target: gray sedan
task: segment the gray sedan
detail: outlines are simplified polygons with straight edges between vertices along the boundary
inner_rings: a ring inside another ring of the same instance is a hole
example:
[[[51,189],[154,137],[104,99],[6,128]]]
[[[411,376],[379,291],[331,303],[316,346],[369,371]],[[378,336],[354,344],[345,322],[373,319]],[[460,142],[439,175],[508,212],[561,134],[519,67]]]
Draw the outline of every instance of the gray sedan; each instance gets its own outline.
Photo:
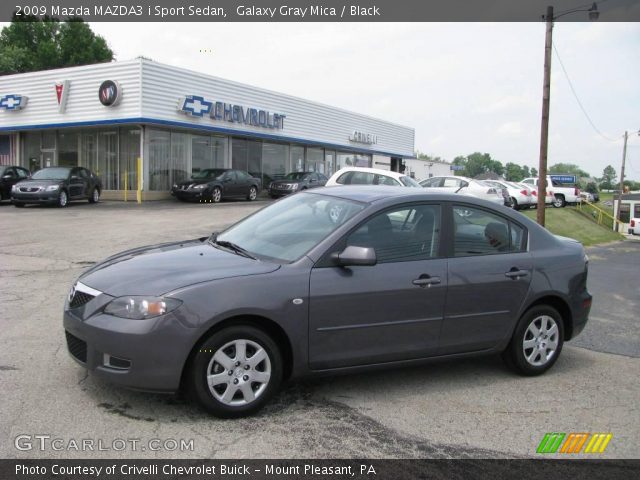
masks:
[[[573,338],[584,328],[591,305],[587,284],[588,260],[580,243],[555,236],[517,212],[473,197],[389,187],[344,187],[319,188],[283,198],[220,233],[204,238],[140,248],[108,258],[83,274],[71,289],[64,308],[64,325],[69,351],[75,360],[95,374],[122,386],[149,391],[173,392],[184,387],[206,410],[223,417],[237,417],[257,411],[274,395],[284,380],[330,373],[358,372],[366,369],[412,365],[425,361],[469,355],[501,353],[507,364],[522,375],[539,375],[551,367],[559,357],[564,342]]]

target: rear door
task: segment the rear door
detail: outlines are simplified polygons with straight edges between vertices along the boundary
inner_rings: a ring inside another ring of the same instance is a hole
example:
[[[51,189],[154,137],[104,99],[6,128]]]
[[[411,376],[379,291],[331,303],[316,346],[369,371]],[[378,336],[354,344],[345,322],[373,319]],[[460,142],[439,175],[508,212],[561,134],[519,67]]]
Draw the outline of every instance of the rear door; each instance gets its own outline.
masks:
[[[374,266],[336,267],[319,262],[319,266],[312,269],[310,280],[309,331],[309,360],[311,368],[318,370],[428,357],[437,351],[446,293],[447,260],[442,256],[440,246],[440,204],[410,204],[376,214],[336,245],[335,251],[340,251],[348,245],[371,247],[375,249],[378,261]]]
[[[532,275],[533,263],[526,244],[526,230],[520,225],[492,211],[465,204],[457,204],[452,207],[451,213],[453,221],[453,245],[448,264],[448,290],[440,342],[443,353],[451,353],[481,350],[493,347],[511,332],[528,291]]]

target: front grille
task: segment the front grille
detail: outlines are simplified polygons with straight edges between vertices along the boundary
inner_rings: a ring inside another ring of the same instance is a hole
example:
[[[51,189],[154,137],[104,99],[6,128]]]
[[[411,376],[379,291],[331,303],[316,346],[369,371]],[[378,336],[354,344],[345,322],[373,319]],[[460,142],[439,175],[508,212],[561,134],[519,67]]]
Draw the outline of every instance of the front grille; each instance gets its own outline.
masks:
[[[87,293],[76,290],[69,304],[71,308],[77,308],[87,303],[95,297]]]
[[[65,333],[69,352],[77,359],[85,364],[87,360],[87,346],[86,342],[76,337],[65,330]]]
[[[43,188],[39,187],[20,187],[19,190],[24,193],[31,193],[40,191]]]

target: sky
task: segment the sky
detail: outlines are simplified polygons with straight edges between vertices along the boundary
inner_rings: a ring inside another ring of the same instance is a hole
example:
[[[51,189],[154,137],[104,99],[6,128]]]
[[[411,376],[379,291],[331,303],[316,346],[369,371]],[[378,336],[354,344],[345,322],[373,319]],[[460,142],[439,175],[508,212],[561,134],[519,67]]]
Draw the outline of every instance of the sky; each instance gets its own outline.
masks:
[[[457,156],[481,151],[500,161],[537,167],[539,159],[545,23],[122,23],[90,23],[93,30],[105,38],[119,61],[143,56],[153,60],[297,96],[405,125],[415,129],[415,149],[450,161]],[[577,164],[595,177],[609,164],[620,174],[624,131],[637,132],[640,128],[640,23],[559,23],[555,24],[551,93],[548,166],[561,162]],[[632,135],[628,142],[626,177],[640,180],[640,136]],[[567,74],[586,114],[581,109],[567,79]]]

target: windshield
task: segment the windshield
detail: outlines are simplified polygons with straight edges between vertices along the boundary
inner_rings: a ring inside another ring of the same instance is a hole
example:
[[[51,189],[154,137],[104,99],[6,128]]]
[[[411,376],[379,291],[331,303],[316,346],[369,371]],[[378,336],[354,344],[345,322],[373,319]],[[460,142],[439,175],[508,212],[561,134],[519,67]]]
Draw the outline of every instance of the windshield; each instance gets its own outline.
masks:
[[[300,258],[340,226],[364,208],[363,204],[327,195],[321,195],[310,193],[299,193],[279,201],[261,210],[231,227],[217,236],[216,241],[232,242],[255,256],[285,262],[291,262]]]
[[[304,177],[308,175],[308,172],[292,172],[283,177],[283,178],[287,180],[300,180],[304,179]]]
[[[226,170],[222,169],[205,169],[198,172],[192,174],[192,179],[208,179],[215,178],[225,173]]]
[[[70,170],[67,168],[46,168],[35,172],[32,176],[33,179],[52,180],[64,180],[68,178]]]
[[[422,188],[422,186],[416,181],[412,178],[407,176],[401,176],[400,179],[404,186],[411,187],[415,187]]]

